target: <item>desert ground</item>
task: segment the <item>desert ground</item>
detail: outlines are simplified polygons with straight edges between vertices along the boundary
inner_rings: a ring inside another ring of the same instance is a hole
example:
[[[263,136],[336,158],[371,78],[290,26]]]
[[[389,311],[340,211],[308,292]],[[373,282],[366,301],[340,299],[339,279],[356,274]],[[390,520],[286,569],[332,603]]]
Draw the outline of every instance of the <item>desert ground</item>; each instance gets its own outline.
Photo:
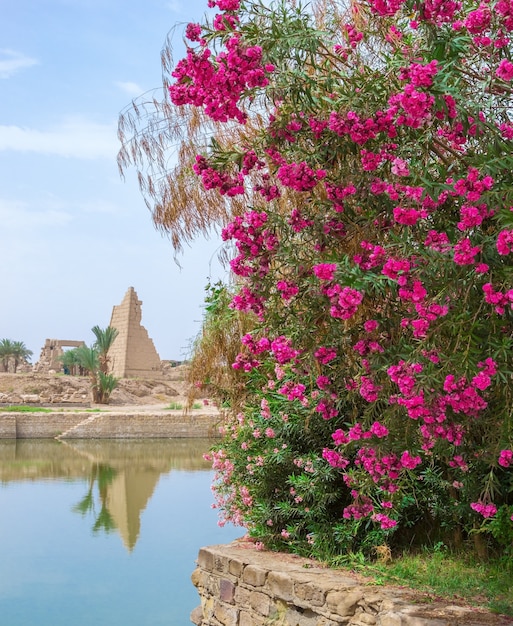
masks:
[[[0,405],[21,404],[87,406],[92,402],[89,379],[85,377],[48,373],[19,372],[17,373],[0,373]],[[186,365],[180,365],[176,367],[165,369],[162,374],[150,379],[134,378],[120,379],[118,386],[113,392],[109,404],[115,406],[169,405],[170,403],[185,404],[186,388],[185,381]]]

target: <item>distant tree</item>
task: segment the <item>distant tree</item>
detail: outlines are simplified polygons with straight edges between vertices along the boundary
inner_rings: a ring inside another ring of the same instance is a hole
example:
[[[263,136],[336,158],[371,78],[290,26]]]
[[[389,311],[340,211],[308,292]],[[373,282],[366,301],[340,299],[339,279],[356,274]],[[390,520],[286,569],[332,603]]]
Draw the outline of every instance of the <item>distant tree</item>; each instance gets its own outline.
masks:
[[[2,339],[0,342],[0,360],[3,372],[7,372],[10,358],[12,354],[13,346],[13,342],[8,339]]]
[[[92,331],[97,339],[94,346],[98,353],[99,363],[100,369],[104,374],[108,374],[110,359],[108,353],[114,341],[118,335],[118,330],[110,326],[102,329],[97,325],[92,328]]]
[[[13,341],[9,339],[2,339],[0,342],[0,360],[3,372],[9,371],[9,366],[12,361],[14,373],[15,373],[20,362],[29,360],[33,353],[33,352],[28,349],[22,341]]]
[[[108,404],[112,392],[117,385],[118,379],[111,374],[105,373],[102,369],[101,355],[95,343],[92,347],[82,346],[76,349],[76,356],[81,367],[88,371],[92,389],[93,402],[100,404]]]
[[[64,369],[65,373],[68,373],[72,375],[78,375],[82,373],[82,367],[77,352],[78,348],[65,351],[59,358],[59,362],[60,361]]]
[[[12,350],[11,355],[14,367],[14,372],[16,373],[18,365],[23,361],[28,361],[34,352],[30,351],[23,342],[19,341],[13,341],[12,344]]]

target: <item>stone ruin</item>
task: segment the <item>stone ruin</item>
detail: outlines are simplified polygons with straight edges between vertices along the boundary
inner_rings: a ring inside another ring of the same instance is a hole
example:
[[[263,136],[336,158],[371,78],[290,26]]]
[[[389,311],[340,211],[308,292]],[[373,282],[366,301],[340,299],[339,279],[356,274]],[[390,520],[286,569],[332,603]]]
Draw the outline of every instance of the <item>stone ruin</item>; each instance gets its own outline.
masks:
[[[129,287],[120,305],[113,307],[110,326],[118,330],[118,334],[109,352],[110,361],[110,371],[118,378],[138,377],[143,378],[153,378],[161,374],[161,360],[147,331],[141,324],[142,312],[141,308],[142,302],[138,298],[133,287]]]
[[[59,372],[63,370],[62,361],[61,363],[60,358],[64,353],[64,347],[75,348],[86,344],[84,341],[76,341],[52,339],[46,339],[45,344],[41,350],[41,353],[38,362],[33,366],[33,371],[37,373],[49,373],[50,371]]]
[[[141,324],[142,315],[141,304],[133,287],[129,287],[121,304],[113,307],[110,326],[118,330],[118,334],[109,352],[110,361],[110,370],[117,378],[154,378],[162,374],[162,366],[160,358],[146,329]],[[62,372],[63,367],[59,357],[64,354],[64,347],[72,348],[85,345],[85,341],[73,341],[53,339],[46,339],[39,360],[33,367],[33,371],[37,373]]]

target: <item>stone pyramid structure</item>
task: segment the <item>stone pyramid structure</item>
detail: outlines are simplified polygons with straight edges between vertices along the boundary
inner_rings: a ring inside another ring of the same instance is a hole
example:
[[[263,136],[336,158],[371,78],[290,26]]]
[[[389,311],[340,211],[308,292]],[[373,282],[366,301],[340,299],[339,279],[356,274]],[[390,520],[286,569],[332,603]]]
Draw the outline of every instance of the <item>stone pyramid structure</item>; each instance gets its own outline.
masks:
[[[111,372],[117,377],[122,378],[138,377],[143,378],[155,378],[161,374],[161,362],[152,340],[149,336],[147,330],[141,325],[142,313],[142,301],[139,300],[133,287],[129,287],[120,305],[113,307],[110,326],[118,330],[118,334],[109,351]]]

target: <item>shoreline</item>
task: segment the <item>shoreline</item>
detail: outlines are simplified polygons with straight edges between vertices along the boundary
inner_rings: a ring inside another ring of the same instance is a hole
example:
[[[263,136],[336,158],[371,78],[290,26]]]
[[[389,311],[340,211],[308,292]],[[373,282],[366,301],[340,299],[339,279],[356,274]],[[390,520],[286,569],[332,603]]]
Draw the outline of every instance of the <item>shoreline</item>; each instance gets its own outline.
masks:
[[[14,412],[0,411],[0,439],[29,439],[42,438],[75,439],[198,438],[217,438],[221,416],[217,409],[206,407],[199,409],[192,409],[186,413],[182,409],[174,410],[157,405],[127,405],[123,406],[103,405],[93,405],[79,409],[75,407],[40,407],[45,409],[52,408],[51,412],[46,411]]]

